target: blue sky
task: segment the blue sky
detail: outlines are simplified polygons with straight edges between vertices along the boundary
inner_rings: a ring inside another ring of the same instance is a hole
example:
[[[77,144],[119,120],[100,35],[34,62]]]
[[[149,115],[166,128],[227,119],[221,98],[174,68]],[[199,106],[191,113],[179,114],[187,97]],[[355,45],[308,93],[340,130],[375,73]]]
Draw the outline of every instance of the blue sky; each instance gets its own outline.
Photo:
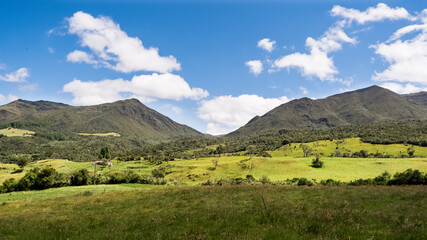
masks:
[[[319,98],[376,84],[400,93],[418,92],[427,89],[427,15],[426,4],[419,0],[393,1],[328,1],[308,0],[266,1],[49,1],[3,1],[0,10],[0,105],[19,98],[29,100],[50,100],[75,105],[92,105],[134,97],[140,99],[143,103],[181,123],[212,134],[227,133],[243,125],[256,115],[261,115],[275,107],[292,99],[304,97]]]

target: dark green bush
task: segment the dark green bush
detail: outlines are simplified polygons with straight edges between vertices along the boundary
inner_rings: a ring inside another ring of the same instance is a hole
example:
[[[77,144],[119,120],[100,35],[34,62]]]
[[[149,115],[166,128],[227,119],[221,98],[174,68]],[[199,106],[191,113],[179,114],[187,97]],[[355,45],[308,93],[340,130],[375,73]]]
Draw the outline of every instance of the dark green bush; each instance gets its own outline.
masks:
[[[319,158],[317,158],[312,160],[312,165],[310,165],[314,168],[322,168],[324,164],[324,163],[322,160],[321,162]]]
[[[73,186],[87,185],[90,184],[90,177],[88,172],[87,169],[83,169],[77,171],[72,174],[70,179],[72,187]]]

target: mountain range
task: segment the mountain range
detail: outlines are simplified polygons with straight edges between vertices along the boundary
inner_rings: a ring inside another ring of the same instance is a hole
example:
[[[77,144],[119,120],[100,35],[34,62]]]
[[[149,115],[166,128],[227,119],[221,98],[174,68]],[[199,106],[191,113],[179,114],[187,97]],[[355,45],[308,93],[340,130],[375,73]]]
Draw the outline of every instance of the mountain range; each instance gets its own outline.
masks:
[[[201,137],[207,136],[190,127],[178,123],[154,110],[147,107],[136,99],[130,99],[115,102],[91,106],[73,106],[65,104],[46,101],[34,101],[17,100],[6,105],[0,106],[0,126],[14,126],[38,132],[57,132],[66,134],[73,133],[100,133],[115,132],[124,137],[151,142],[166,141],[183,138]],[[427,92],[421,92],[412,94],[400,95],[377,85],[366,88],[334,95],[323,99],[300,98],[281,105],[261,116],[256,116],[245,125],[228,135],[231,136],[248,135],[284,129],[313,128],[329,128],[339,126],[355,124],[374,123],[391,120],[404,120],[408,119],[427,120]]]
[[[325,128],[355,124],[364,124],[375,123],[390,120],[401,120],[412,119],[423,120],[427,119],[427,92],[422,92],[413,94],[401,95],[384,88],[375,85],[370,87],[340,94],[330,96],[326,98],[315,100],[308,98],[297,99],[281,105],[268,112],[262,116],[257,116],[250,120],[247,124],[228,135],[232,136],[259,133],[275,130],[286,129],[309,128]]]
[[[190,127],[178,123],[154,110],[147,107],[136,99],[131,99],[116,102],[90,106],[72,106],[60,103],[45,101],[34,101],[17,100],[6,105],[0,106],[0,124],[7,125],[13,124],[25,129],[32,130],[38,132],[57,132],[65,134],[74,133],[103,133],[114,132],[119,134],[124,137],[152,142],[163,141],[189,137],[199,137],[205,135]]]

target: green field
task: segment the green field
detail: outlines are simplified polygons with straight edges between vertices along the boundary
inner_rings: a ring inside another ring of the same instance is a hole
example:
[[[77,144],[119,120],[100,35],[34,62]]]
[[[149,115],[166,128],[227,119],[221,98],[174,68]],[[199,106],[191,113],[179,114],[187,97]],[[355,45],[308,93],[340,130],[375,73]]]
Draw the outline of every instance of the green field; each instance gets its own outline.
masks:
[[[142,175],[150,175],[153,170],[157,168],[165,169],[167,180],[176,184],[191,185],[196,185],[208,180],[219,180],[225,178],[244,178],[249,174],[259,179],[265,176],[274,181],[298,178],[316,179],[317,181],[329,179],[348,181],[359,179],[373,178],[387,171],[392,174],[405,171],[410,168],[419,170],[423,172],[427,172],[427,158],[422,156],[427,156],[427,147],[414,146],[416,157],[408,158],[370,158],[321,157],[325,167],[317,169],[310,166],[314,156],[304,157],[300,144],[289,144],[277,150],[269,152],[273,157],[271,158],[265,157],[249,156],[242,153],[238,156],[224,155],[214,157],[188,160],[178,159],[158,165],[145,160],[131,161],[123,161],[113,160],[113,166],[103,168],[96,166],[97,173],[106,174],[111,174],[130,170]],[[377,152],[395,155],[406,151],[409,146],[398,144],[383,145],[364,143],[357,138],[340,141],[337,146],[337,141],[319,141],[305,144],[313,148],[313,153],[323,156],[328,156],[337,149],[352,151],[365,150],[369,152]],[[76,162],[59,159],[50,159],[29,163],[21,173],[16,171],[20,168],[14,164],[0,164],[0,183],[9,178],[18,179],[31,169],[35,167],[52,167],[61,173],[70,173],[82,169],[87,169],[92,175],[96,169],[91,162]],[[218,160],[218,165],[215,170],[212,160]]]
[[[0,194],[0,235],[4,239],[424,239],[427,235],[427,201],[427,188],[423,186],[389,187],[289,187],[259,185],[254,186],[198,187],[161,187],[161,189],[141,189],[135,188],[130,191],[104,191],[105,186],[64,188],[30,192],[28,195],[8,194]],[[43,195],[41,199],[33,198],[34,194]]]
[[[10,128],[3,128],[5,129],[0,129],[0,134],[2,134],[8,137],[24,137],[31,136],[35,134],[35,132],[27,130],[22,129]]]
[[[78,133],[78,135],[85,136],[100,136],[104,137],[105,136],[109,136],[120,137],[121,135],[117,133],[113,132],[109,132],[111,133]]]

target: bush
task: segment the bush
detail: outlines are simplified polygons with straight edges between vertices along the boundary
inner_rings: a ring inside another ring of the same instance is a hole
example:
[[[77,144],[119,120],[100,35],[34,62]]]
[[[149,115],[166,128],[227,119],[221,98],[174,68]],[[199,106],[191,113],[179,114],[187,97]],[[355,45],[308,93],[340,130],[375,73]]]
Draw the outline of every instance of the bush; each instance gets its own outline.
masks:
[[[418,170],[407,169],[407,170],[402,173],[396,173],[393,178],[389,182],[388,180],[388,185],[427,185],[427,174],[424,174]]]
[[[152,172],[153,177],[158,178],[164,178],[164,172],[158,169],[154,169]]]
[[[312,165],[310,165],[314,168],[322,168],[324,163],[324,162],[319,160],[319,158],[314,159],[312,161]]]
[[[314,184],[314,182],[305,178],[299,178],[298,181],[297,185],[300,186],[313,186]]]
[[[264,176],[262,176],[262,178],[260,180],[261,183],[265,185],[266,184],[267,184],[271,183],[270,179],[268,177]]]
[[[90,184],[90,177],[88,172],[87,169],[83,169],[77,171],[72,174],[70,179],[72,187],[73,186],[77,186],[86,185]]]

